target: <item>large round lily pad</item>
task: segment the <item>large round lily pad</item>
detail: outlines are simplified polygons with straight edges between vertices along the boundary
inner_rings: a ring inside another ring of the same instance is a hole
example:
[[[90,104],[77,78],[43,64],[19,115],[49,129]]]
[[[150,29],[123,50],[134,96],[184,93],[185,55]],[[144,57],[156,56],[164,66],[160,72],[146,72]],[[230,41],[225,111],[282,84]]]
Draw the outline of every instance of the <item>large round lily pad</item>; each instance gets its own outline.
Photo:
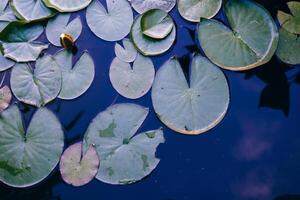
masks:
[[[70,14],[59,14],[61,15],[57,15],[54,19],[49,20],[49,21],[46,28],[46,34],[47,38],[53,45],[57,46],[61,46],[60,39],[60,37],[63,33],[68,35],[72,37],[73,41],[76,41],[80,35],[82,30],[82,25],[81,20],[79,16],[69,22],[70,18]]]
[[[39,183],[49,175],[59,162],[60,156],[63,150],[64,142],[64,137],[61,124],[53,113],[45,108],[41,108],[34,114],[27,130],[23,126],[21,114],[17,107],[18,106],[12,106],[0,114],[0,175],[0,181],[10,186],[17,187],[28,187]]]
[[[55,55],[55,60],[61,70],[62,74],[62,85],[61,90],[58,97],[62,99],[68,99],[66,100],[74,99],[80,96],[85,92],[86,92],[91,85],[94,79],[95,73],[95,66],[93,60],[87,51],[83,53],[83,54],[77,62],[73,68],[72,59],[72,53],[66,50],[62,50]]]
[[[137,51],[132,43],[129,39],[125,38],[122,41],[123,46],[122,46],[118,43],[115,44],[115,53],[117,57],[121,60],[125,62],[132,62],[136,59],[137,55]]]
[[[147,11],[153,9],[161,9],[167,12],[171,11],[176,4],[176,0],[128,0],[130,1],[133,8],[140,14],[142,14]]]
[[[0,91],[0,112],[2,112],[7,108],[8,108],[9,105],[11,101],[12,97],[11,91],[9,87],[7,86],[5,86],[1,88]]]
[[[113,184],[129,184],[140,180],[151,173],[155,169],[159,162],[155,155],[156,150],[159,144],[164,142],[163,133],[161,129],[134,135],[143,122],[148,114],[148,109],[142,107],[134,104],[117,104],[110,107],[106,110],[97,115],[90,125],[84,137],[84,145],[86,149],[90,144],[95,144],[96,149],[101,159],[101,163],[99,171],[96,178],[106,183]]]
[[[133,13],[129,3],[125,0],[106,0],[107,9],[97,0],[96,0],[87,8],[86,17],[87,23],[89,27],[95,35],[104,40],[109,41],[117,41],[123,39],[130,31],[131,26],[133,22]]]
[[[81,142],[74,144],[67,148],[63,154],[61,158],[60,165],[60,170],[62,177],[65,182],[74,186],[80,186],[84,185],[88,183],[94,178],[98,171],[100,162],[97,152],[94,146],[92,145],[88,148],[87,152],[83,153],[82,150],[82,142]]]
[[[8,5],[8,0],[1,0],[0,5],[0,32],[11,22],[16,21],[16,18],[9,4]]]
[[[292,1],[291,1],[287,3],[287,4],[291,12],[291,14],[286,13],[282,11],[278,11],[278,15],[277,15],[279,23],[280,23],[281,27],[285,29],[287,31],[294,34],[300,34],[300,2]]]
[[[218,124],[224,117],[227,111],[229,103],[229,89],[226,78],[220,69],[216,66],[209,62],[206,58],[199,55],[194,55],[191,66],[190,78],[190,82],[188,83],[179,62],[174,58],[172,58],[161,67],[157,73],[152,89],[152,100],[155,112],[156,112],[160,120],[167,126],[173,130],[180,133],[192,135],[200,134],[209,130]]]
[[[278,42],[278,33],[276,25],[268,11],[258,4],[247,0],[230,0],[225,4],[224,11],[230,25],[230,29],[220,22],[212,19],[210,20],[203,19],[199,24],[198,29],[198,35],[202,49],[210,60],[217,65],[223,68],[236,71],[247,70],[261,65],[269,61],[275,52]]]
[[[62,78],[61,77],[61,71],[57,64],[51,56],[46,55],[36,61],[34,70],[30,64],[16,64],[12,69],[10,82],[12,91],[16,98],[21,101],[27,104],[36,106],[40,107],[48,103],[57,97],[61,89]]]
[[[146,56],[152,56],[159,55],[169,50],[173,44],[176,38],[176,28],[174,27],[169,35],[163,39],[159,39],[161,40],[151,38],[143,34],[141,27],[141,20],[142,16],[138,16],[135,20],[131,29],[131,39],[133,43],[139,52]]]
[[[113,86],[118,92],[118,93],[127,98],[134,99],[140,98],[146,94],[150,89],[152,85],[154,78],[155,72],[153,64],[150,58],[145,57],[140,54],[138,54],[137,58],[134,62],[132,68],[130,64],[123,61],[117,58],[114,59],[111,64],[109,74],[110,80]]]
[[[178,0],[178,10],[181,16],[185,19],[192,22],[199,22],[201,18],[204,18],[209,19],[213,17],[217,14],[220,9],[222,5],[222,0]]]
[[[73,12],[78,11],[85,8],[86,7],[93,1],[91,0],[43,0],[46,6],[57,10],[60,12]]]

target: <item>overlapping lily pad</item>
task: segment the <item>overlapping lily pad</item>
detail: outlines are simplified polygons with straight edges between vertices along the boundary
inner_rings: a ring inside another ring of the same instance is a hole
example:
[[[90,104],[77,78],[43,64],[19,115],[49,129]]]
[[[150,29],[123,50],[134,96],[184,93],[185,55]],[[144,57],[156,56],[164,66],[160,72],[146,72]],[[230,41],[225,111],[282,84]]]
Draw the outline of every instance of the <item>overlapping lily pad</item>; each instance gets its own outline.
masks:
[[[131,26],[133,22],[133,13],[129,3],[125,0],[106,0],[107,10],[98,0],[94,0],[92,4],[87,8],[86,17],[87,23],[92,32],[97,36],[102,39],[108,41],[117,41],[123,39],[130,31]]]
[[[87,91],[94,79],[95,73],[95,68],[93,60],[87,51],[83,53],[83,54],[77,62],[73,68],[72,59],[72,53],[66,50],[62,50],[55,55],[55,60],[61,70],[62,74],[62,85],[61,90],[58,96],[59,98],[68,100],[77,98]]]
[[[140,14],[142,14],[147,11],[153,9],[161,9],[167,12],[171,11],[176,4],[176,0],[128,0],[130,1],[133,8]]]
[[[10,82],[12,91],[16,98],[21,101],[27,104],[36,106],[40,107],[48,103],[57,97],[61,89],[62,78],[60,69],[54,60],[51,56],[46,55],[36,61],[34,70],[30,64],[16,64],[12,70]]]
[[[16,18],[11,8],[8,3],[8,0],[1,0],[0,5],[0,32],[11,22],[16,21]]]
[[[93,1],[91,0],[43,0],[43,1],[47,6],[48,7],[58,10],[60,12],[73,12],[78,11],[85,8],[86,7]]]
[[[291,14],[286,13],[282,11],[278,11],[278,15],[277,15],[279,23],[280,23],[281,27],[285,29],[287,31],[294,34],[300,34],[300,2],[292,1],[291,1],[287,3],[287,4],[291,12]]]
[[[4,71],[8,69],[9,69],[15,65],[15,62],[11,60],[4,57],[1,51],[0,54],[0,71]]]
[[[136,132],[148,115],[148,109],[134,104],[117,104],[110,107],[106,110],[97,115],[90,125],[84,138],[84,145],[86,149],[90,144],[95,144],[96,149],[101,159],[101,163],[99,171],[96,178],[106,183],[113,184],[129,184],[140,180],[151,173],[155,169],[159,162],[155,155],[156,150],[159,144],[164,142],[163,133],[161,129],[147,132],[135,135]]]
[[[83,153],[82,150],[82,142],[81,142],[74,144],[67,148],[63,154],[61,158],[60,165],[60,170],[63,180],[69,184],[73,185],[74,186],[80,186],[84,185],[88,183],[94,178],[98,171],[100,162],[97,152],[94,146],[90,145],[87,151],[88,152]]]
[[[64,137],[60,122],[53,113],[45,108],[39,109],[34,115],[27,130],[23,126],[21,114],[17,107],[18,106],[12,106],[0,114],[0,152],[1,150],[0,159],[0,181],[10,186],[17,187],[26,187],[34,185],[40,182],[49,175],[59,162],[60,156],[63,150],[64,141]]]
[[[72,37],[73,41],[76,41],[80,35],[82,30],[82,25],[81,20],[79,16],[69,22],[71,14],[59,14],[61,15],[57,15],[54,19],[49,20],[49,21],[46,28],[46,34],[47,38],[53,45],[57,46],[61,46],[60,39],[61,34],[66,34]]]
[[[220,9],[222,5],[222,0],[179,0],[178,3],[178,10],[181,16],[185,19],[192,22],[199,22],[201,18],[204,18],[209,19],[213,17],[217,14]]]
[[[247,0],[230,0],[225,4],[224,11],[230,25],[230,29],[220,22],[212,19],[210,20],[205,19],[200,22],[198,28],[198,35],[202,49],[210,60],[217,65],[223,68],[236,71],[247,70],[261,65],[269,61],[275,52],[278,42],[278,33],[276,25],[268,11],[258,4]]]
[[[12,97],[11,91],[9,87],[7,86],[5,86],[1,88],[0,91],[0,112],[4,111],[7,107],[8,108],[9,105],[11,101]]]
[[[191,66],[190,79],[188,84],[183,71],[177,59],[172,58],[163,65],[159,70],[156,75],[152,90],[152,100],[154,109],[161,121],[168,127],[177,132],[185,134],[194,135],[205,132],[216,126],[223,118],[227,111],[229,103],[229,90],[226,78],[220,69],[211,63],[205,58],[196,54],[193,58]]]
[[[123,61],[128,63],[132,62],[136,59],[137,55],[137,51],[132,43],[129,39],[125,38],[122,41],[123,47],[118,43],[115,44],[115,53],[118,58]]]
[[[110,67],[110,73],[109,71],[110,80],[113,86],[118,92],[118,93],[127,98],[134,99],[140,98],[146,94],[150,89],[152,85],[154,78],[155,72],[153,64],[150,58],[145,57],[140,54],[138,54],[137,58],[134,62],[132,68],[130,64],[123,61],[118,58],[114,59]]]

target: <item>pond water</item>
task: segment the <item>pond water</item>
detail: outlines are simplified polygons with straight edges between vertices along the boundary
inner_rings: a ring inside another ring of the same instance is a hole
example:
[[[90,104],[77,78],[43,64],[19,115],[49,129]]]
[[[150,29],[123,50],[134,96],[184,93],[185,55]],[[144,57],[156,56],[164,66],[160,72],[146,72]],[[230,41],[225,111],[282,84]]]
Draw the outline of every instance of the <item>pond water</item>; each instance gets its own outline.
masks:
[[[84,95],[73,101],[56,100],[47,106],[56,113],[65,128],[66,146],[82,139],[84,133],[89,123],[98,113],[114,103],[132,102],[150,108],[150,114],[139,131],[150,130],[163,127],[166,139],[165,144],[159,146],[157,155],[161,160],[160,164],[152,174],[140,182],[126,186],[114,186],[102,183],[96,180],[83,187],[76,188],[63,183],[57,170],[48,178],[37,186],[27,189],[14,189],[0,184],[0,200],[30,199],[45,200],[51,199],[72,200],[100,199],[109,200],[115,199],[150,200],[193,200],[204,199],[208,200],[219,199],[225,200],[240,199],[300,199],[300,134],[299,130],[300,108],[300,84],[299,66],[286,66],[274,57],[271,62],[257,69],[243,73],[224,71],[229,81],[231,94],[231,102],[229,110],[224,120],[215,128],[204,134],[197,136],[187,136],[178,134],[163,126],[156,116],[153,110],[150,93],[137,100],[129,100],[118,95],[111,85],[108,75],[110,64],[114,57],[114,43],[98,39],[87,27],[84,11],[72,15],[80,15],[84,26],[83,33],[76,43],[78,47],[77,59],[86,48],[94,59],[96,66],[96,75],[93,85]],[[175,8],[171,13],[177,24],[177,41],[173,48],[164,55],[152,58],[157,70],[168,58],[174,55],[181,58],[184,63],[188,63],[188,55],[196,50],[193,33],[196,26],[182,19]],[[275,17],[278,8],[286,10],[284,1],[259,0]],[[24,115],[25,122],[29,122],[35,108],[18,103]],[[57,52],[57,48],[51,47],[47,52],[52,53]],[[46,41],[45,35],[40,40]],[[221,12],[217,17],[222,18]]]

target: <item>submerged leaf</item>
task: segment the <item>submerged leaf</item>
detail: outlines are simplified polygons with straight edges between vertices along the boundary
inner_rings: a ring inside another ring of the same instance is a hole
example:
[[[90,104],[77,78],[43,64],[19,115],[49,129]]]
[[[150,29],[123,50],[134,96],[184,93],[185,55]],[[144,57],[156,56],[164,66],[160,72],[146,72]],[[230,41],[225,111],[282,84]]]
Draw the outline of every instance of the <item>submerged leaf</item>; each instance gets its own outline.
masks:
[[[4,111],[9,105],[11,101],[12,97],[12,95],[9,87],[7,86],[5,86],[1,88],[0,91],[0,112]]]
[[[142,14],[147,11],[153,9],[161,9],[167,12],[171,11],[176,4],[176,0],[129,0],[133,8],[140,14]]]
[[[47,7],[55,9],[59,11],[60,12],[73,12],[78,11],[85,8],[86,7],[93,1],[91,0],[43,0],[43,1]]]
[[[125,38],[122,41],[123,47],[118,43],[115,44],[115,53],[118,58],[123,61],[129,63],[129,62],[133,62],[136,59],[137,55],[137,51],[132,43],[129,39]]]
[[[280,24],[282,28],[283,28],[287,31],[294,34],[300,34],[300,2],[292,1],[291,1],[287,3],[289,8],[291,12],[291,14],[286,13],[281,11],[278,11],[277,17]]]

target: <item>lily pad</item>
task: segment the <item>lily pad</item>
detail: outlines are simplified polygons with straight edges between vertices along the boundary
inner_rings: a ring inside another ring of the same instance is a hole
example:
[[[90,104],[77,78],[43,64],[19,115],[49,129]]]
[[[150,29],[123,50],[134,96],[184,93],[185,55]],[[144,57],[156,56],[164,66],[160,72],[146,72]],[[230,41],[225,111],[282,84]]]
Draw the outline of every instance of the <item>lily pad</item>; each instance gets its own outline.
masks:
[[[23,127],[23,123],[20,111],[18,109],[15,105],[9,108],[0,114],[0,152],[1,150],[0,159],[0,181],[10,186],[17,187],[28,187],[36,184],[42,181],[51,173],[58,163],[64,146],[64,137],[61,125],[57,118],[52,112],[45,108],[41,108],[34,114],[27,130]]]
[[[94,146],[92,145],[91,144],[87,151],[83,156],[82,149],[82,142],[81,142],[74,144],[67,148],[63,154],[61,158],[60,165],[60,170],[62,177],[65,182],[74,186],[81,186],[86,184],[90,182],[96,175],[98,171],[100,162],[97,152]]]
[[[136,11],[140,14],[142,14],[147,11],[153,9],[161,9],[167,12],[170,12],[176,4],[176,0],[129,0],[132,6],[135,10]]]
[[[11,22],[16,21],[16,18],[11,8],[8,3],[8,0],[1,0],[0,5],[0,32]]]
[[[61,15],[57,15],[54,19],[49,20],[49,21],[46,28],[46,34],[47,38],[53,45],[58,46],[60,47],[61,45],[60,41],[60,37],[62,34],[66,34],[72,37],[73,41],[76,41],[80,35],[82,31],[82,25],[81,21],[80,16],[77,17],[70,22],[69,23],[70,18],[70,14],[59,14]]]
[[[144,13],[141,19],[141,29],[143,33],[144,34],[149,37],[156,39],[162,39],[169,35],[172,30],[174,26],[174,24],[173,20],[168,14],[168,13],[162,10],[158,9],[153,9]]]
[[[123,39],[130,31],[131,26],[133,22],[133,13],[129,3],[125,0],[106,0],[107,9],[97,0],[96,0],[87,8],[86,17],[87,23],[92,32],[98,37],[104,40],[109,41],[117,41]]]
[[[150,89],[152,85],[154,78],[155,72],[153,64],[150,58],[145,57],[140,54],[138,54],[137,58],[134,62],[132,68],[129,63],[124,62],[117,58],[113,60],[111,65],[109,74],[111,83],[118,93],[127,98],[132,99],[136,99],[141,97],[145,95]]]
[[[298,36],[287,31],[283,28],[281,28],[279,34],[279,42],[278,47],[276,53],[277,57],[284,62],[290,64],[297,65],[295,64],[300,64],[300,43],[299,36]]]
[[[177,59],[172,58],[163,65],[159,70],[156,75],[152,90],[152,100],[154,109],[161,121],[172,130],[183,134],[194,135],[206,132],[217,125],[224,117],[227,111],[229,103],[229,89],[226,78],[222,72],[218,67],[211,63],[206,58],[199,55],[194,55],[191,66],[191,76],[188,84],[183,71]]]
[[[9,25],[1,32],[0,37],[2,47],[4,56],[13,60],[17,62],[24,62],[35,61],[44,49],[48,49],[48,45],[43,43],[34,41],[44,32],[43,26],[39,25],[25,25],[21,23],[14,22]]]
[[[122,41],[123,47],[118,43],[116,43],[115,48],[115,53],[117,57],[121,60],[125,62],[132,62],[136,59],[137,55],[137,51],[132,43],[129,39],[125,38]]]
[[[43,1],[47,7],[55,9],[59,11],[60,12],[73,12],[81,10],[87,7],[92,1],[93,0],[43,0]]]
[[[86,53],[85,51],[73,68],[72,61],[72,53],[66,50],[62,50],[55,55],[55,60],[61,70],[62,74],[62,87],[58,97],[62,99],[66,99],[69,100],[74,99],[80,96],[85,92],[86,92],[91,85],[94,79],[95,73],[95,66],[93,60],[87,51]]]
[[[7,108],[8,108],[9,105],[11,101],[12,97],[11,91],[10,90],[8,86],[5,86],[1,88],[0,91],[0,112],[2,112]]]
[[[27,22],[45,19],[50,17],[54,15],[55,13],[51,10],[46,7],[42,1],[43,0],[12,0],[11,7],[12,5],[13,10],[20,19]]]
[[[169,50],[173,44],[176,38],[176,28],[174,27],[169,35],[163,39],[160,40],[151,38],[143,34],[141,27],[141,22],[142,16],[138,16],[135,20],[131,29],[131,39],[133,43],[139,52],[146,56],[152,56],[159,55]]]
[[[252,69],[269,61],[275,52],[278,42],[278,33],[276,25],[268,11],[260,5],[254,2],[246,0],[230,0],[225,5],[225,14],[230,25],[230,29],[220,22],[212,19],[204,19],[199,23],[198,30],[198,37],[200,41],[200,45],[207,56],[211,61],[222,68],[237,71]]]
[[[15,65],[15,62],[11,60],[4,57],[1,51],[0,54],[0,71],[4,71],[8,69],[9,69]]]
[[[222,5],[222,0],[179,0],[178,3],[178,10],[181,16],[185,19],[192,22],[200,22],[200,19],[203,18],[209,19],[213,17],[217,14],[220,9]]]
[[[278,20],[281,26],[282,27],[287,31],[291,33],[298,34],[300,34],[300,2],[292,1],[291,1],[287,3],[287,4],[291,12],[291,14],[286,13],[282,11],[278,11],[277,18],[278,16]]]
[[[97,115],[90,125],[84,137],[84,147],[87,148],[90,144],[95,144],[96,149],[101,159],[101,164],[96,178],[106,183],[113,184],[130,184],[139,181],[148,175],[157,167],[159,160],[154,155],[159,144],[164,142],[164,137],[161,129],[146,132],[135,135],[136,132],[147,116],[149,111],[148,109],[134,104],[117,104],[110,107],[106,110]]]
[[[48,103],[57,97],[61,89],[61,85],[62,81],[60,69],[54,60],[51,56],[46,55],[36,61],[35,68],[33,69],[30,64],[16,64],[12,69],[10,82],[12,91],[16,98],[21,101],[27,104],[36,106],[40,107]]]

